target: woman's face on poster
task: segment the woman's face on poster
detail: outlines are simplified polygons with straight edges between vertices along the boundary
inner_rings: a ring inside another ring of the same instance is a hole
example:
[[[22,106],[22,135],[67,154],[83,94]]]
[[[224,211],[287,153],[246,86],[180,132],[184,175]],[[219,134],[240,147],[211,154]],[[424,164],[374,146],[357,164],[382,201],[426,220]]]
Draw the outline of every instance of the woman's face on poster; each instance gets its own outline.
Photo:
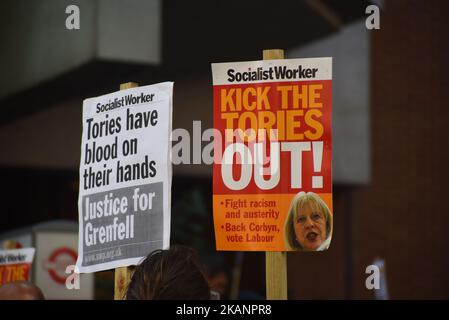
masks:
[[[299,243],[304,250],[309,251],[314,251],[318,249],[320,245],[324,242],[327,236],[326,233],[326,218],[323,212],[316,206],[305,205],[303,208],[298,208],[298,213],[296,221],[294,221],[294,227],[296,238]]]

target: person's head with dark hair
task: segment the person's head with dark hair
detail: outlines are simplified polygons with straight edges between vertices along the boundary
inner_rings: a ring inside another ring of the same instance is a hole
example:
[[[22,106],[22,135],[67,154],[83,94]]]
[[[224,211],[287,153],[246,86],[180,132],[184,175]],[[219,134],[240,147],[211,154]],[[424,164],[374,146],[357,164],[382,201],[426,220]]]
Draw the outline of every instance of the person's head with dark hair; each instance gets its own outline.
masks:
[[[17,282],[11,282],[0,286],[0,300],[43,300],[45,299],[43,294],[39,287],[38,287],[32,283],[24,281],[19,281]]]
[[[126,294],[126,299],[131,300],[176,300],[183,299],[188,300],[192,299],[203,300],[208,300],[210,297],[210,291],[209,286],[197,257],[196,253],[193,249],[183,246],[174,246],[167,250],[157,250],[151,253],[137,266],[133,275]]]

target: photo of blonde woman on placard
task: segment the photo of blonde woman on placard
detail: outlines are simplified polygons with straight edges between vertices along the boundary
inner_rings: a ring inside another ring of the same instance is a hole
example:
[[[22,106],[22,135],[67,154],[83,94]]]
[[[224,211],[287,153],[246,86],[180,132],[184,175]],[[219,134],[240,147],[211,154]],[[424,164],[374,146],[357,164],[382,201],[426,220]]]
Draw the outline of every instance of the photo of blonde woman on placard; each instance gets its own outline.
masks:
[[[292,200],[284,228],[284,235],[286,246],[288,250],[317,251],[321,251],[325,250],[329,247],[332,235],[332,214],[324,201],[316,194],[312,192],[299,192]]]

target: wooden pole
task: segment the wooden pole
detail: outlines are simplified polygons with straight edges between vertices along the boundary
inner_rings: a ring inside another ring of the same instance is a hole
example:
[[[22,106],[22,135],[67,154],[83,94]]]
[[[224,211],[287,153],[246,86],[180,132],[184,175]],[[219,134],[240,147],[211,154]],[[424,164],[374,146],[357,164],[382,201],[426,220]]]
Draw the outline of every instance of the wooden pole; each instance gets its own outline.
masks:
[[[270,300],[287,300],[287,256],[286,252],[266,252],[266,298]],[[280,49],[272,49],[268,50],[263,50],[263,60],[284,59],[284,50]]]
[[[116,300],[124,300],[126,296],[126,292],[132,276],[132,270],[128,267],[120,267],[115,269],[115,273],[114,298]],[[138,87],[138,84],[133,82],[128,82],[120,84],[120,90],[123,90],[131,88]]]

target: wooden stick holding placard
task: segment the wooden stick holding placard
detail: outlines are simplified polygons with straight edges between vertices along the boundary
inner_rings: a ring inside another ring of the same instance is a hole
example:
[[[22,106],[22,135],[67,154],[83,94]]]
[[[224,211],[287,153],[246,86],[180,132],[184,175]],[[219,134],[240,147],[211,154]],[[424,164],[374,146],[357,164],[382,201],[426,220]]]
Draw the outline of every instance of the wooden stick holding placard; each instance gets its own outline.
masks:
[[[287,300],[287,256],[286,252],[266,252],[266,298],[272,300]],[[280,49],[272,49],[268,50],[263,50],[263,60],[284,59],[284,50]]]
[[[120,267],[115,269],[115,273],[114,298],[116,300],[124,300],[126,296],[126,291],[131,280],[132,274],[132,270],[128,267]],[[120,90],[123,90],[131,88],[138,87],[138,84],[133,82],[128,82],[120,84]]]

